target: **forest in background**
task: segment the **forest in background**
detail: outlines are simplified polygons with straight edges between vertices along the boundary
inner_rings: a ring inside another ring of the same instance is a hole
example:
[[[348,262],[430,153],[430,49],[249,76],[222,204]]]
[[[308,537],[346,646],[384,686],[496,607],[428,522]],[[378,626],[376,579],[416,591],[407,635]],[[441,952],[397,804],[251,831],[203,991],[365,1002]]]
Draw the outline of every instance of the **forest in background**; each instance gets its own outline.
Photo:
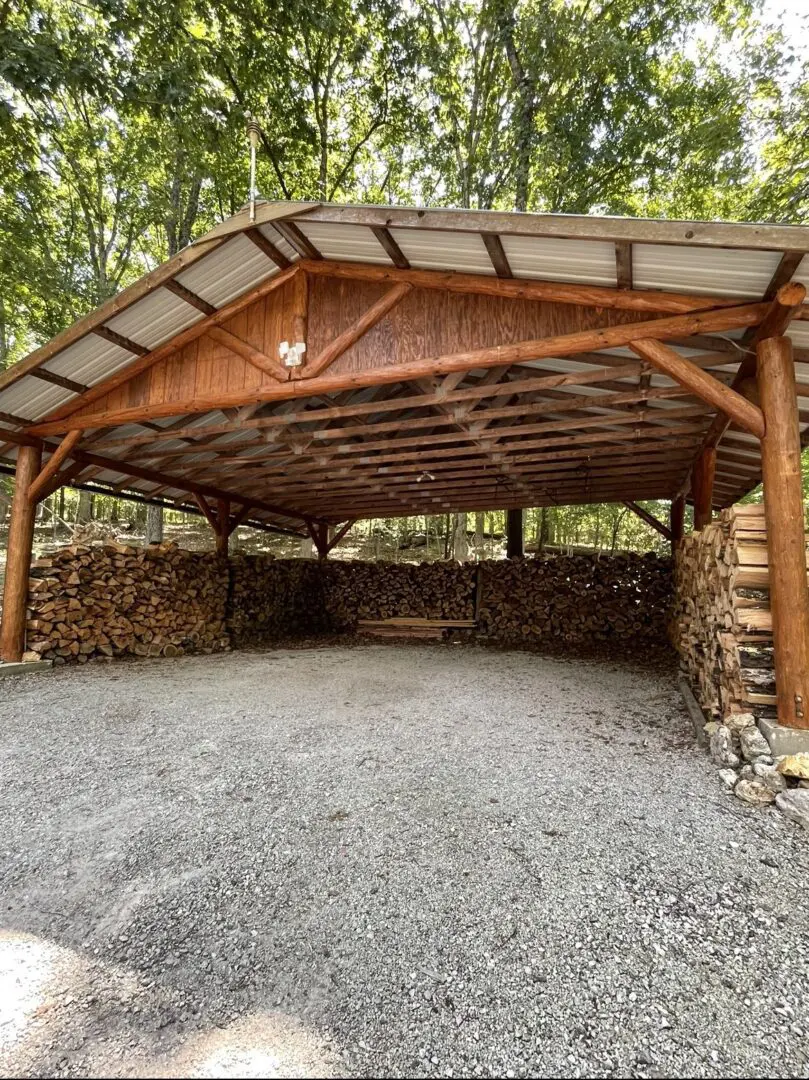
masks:
[[[0,367],[15,361],[244,205],[247,194],[246,120],[252,114],[261,126],[257,184],[263,197],[797,223],[809,222],[809,16],[789,23],[755,0],[413,0],[331,0],[327,5],[249,0],[97,0],[20,0],[0,6]],[[526,537],[551,543],[655,550],[663,539],[621,507],[559,507],[527,512]],[[147,508],[112,497],[69,491],[52,497],[40,516],[70,523],[94,517],[146,533]],[[440,518],[367,523],[368,537],[382,536],[392,550],[408,535],[431,535],[435,549],[459,524]],[[166,525],[181,527],[189,516],[167,511]],[[151,536],[161,531],[161,514],[150,512]],[[501,515],[491,514],[488,530],[502,531]],[[665,518],[665,503],[648,507]]]

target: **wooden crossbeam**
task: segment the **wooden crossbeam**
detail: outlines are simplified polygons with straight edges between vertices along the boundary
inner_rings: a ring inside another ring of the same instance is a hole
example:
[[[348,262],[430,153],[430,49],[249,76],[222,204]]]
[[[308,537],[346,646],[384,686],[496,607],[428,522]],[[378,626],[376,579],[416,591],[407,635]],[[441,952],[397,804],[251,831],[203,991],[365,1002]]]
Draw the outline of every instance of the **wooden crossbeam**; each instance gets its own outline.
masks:
[[[659,290],[638,290],[539,280],[514,279],[478,274],[467,274],[450,271],[394,268],[356,262],[345,263],[322,259],[305,268],[312,273],[352,280],[361,280],[392,284],[405,281],[416,287],[525,300],[552,301],[586,306],[628,310],[651,313],[684,313],[740,306],[738,298],[685,294]]]
[[[372,232],[396,267],[402,269],[410,269],[410,264],[400,247],[388,229],[383,226],[372,226]]]
[[[636,502],[628,500],[624,500],[624,505],[645,522],[668,540],[672,542],[672,531],[649,512]]]
[[[560,392],[558,399],[482,410],[465,408],[463,412],[463,420],[492,422],[496,420],[553,414],[561,414],[591,409],[596,405],[600,409],[614,409],[619,405],[636,403],[640,401],[670,400],[688,396],[688,391],[678,388],[656,388],[643,392],[628,390],[602,394],[597,398],[591,395],[576,395]],[[433,406],[442,410],[440,415],[432,414],[380,422],[308,429],[305,435],[311,440],[321,442],[455,425],[459,422],[460,414],[455,411],[458,407],[440,400],[434,400],[435,395],[425,395]],[[210,452],[227,455],[268,445],[263,433],[260,437],[235,443],[201,442],[169,451],[156,452],[154,442],[129,448],[135,457],[159,458],[164,461],[179,459],[201,453]],[[255,430],[263,432],[277,431],[289,425],[278,425]],[[664,421],[670,410],[660,409],[660,419]],[[610,422],[610,415],[598,414],[605,424]],[[309,421],[304,413],[299,419]]]
[[[391,311],[411,291],[412,286],[405,282],[395,285],[380,298],[351,326],[344,331],[320,352],[311,362],[307,362],[296,374],[303,378],[313,378],[317,376],[347,351],[366,333]]]
[[[701,332],[732,329],[758,325],[767,313],[768,304],[749,304],[737,307],[684,314],[663,318],[478,349],[415,361],[378,367],[359,372],[348,372],[289,383],[276,387],[261,388],[247,393],[223,394],[86,415],[71,421],[68,426],[94,427],[113,426],[141,419],[208,411],[257,401],[282,400],[295,396],[306,396],[317,392],[330,393],[345,389],[416,380],[430,375],[534,361],[550,357],[565,357],[576,353],[627,346],[638,340],[650,339],[665,340],[669,337]],[[30,431],[39,435],[61,433],[66,426],[52,415],[43,422],[31,426]]]
[[[764,418],[761,410],[735,391],[714,378],[663,343],[652,339],[633,341],[632,350],[645,359],[659,371],[668,376],[759,438],[763,437],[765,429]]]
[[[56,475],[62,465],[81,438],[83,432],[74,430],[67,433],[49,459],[31,483],[28,490],[28,497],[29,501],[36,503],[47,489],[50,482]]]
[[[287,369],[259,349],[244,341],[230,331],[222,327],[214,325],[207,329],[207,336],[244,359],[253,366],[264,373],[269,375],[280,382],[286,382],[289,376]]]

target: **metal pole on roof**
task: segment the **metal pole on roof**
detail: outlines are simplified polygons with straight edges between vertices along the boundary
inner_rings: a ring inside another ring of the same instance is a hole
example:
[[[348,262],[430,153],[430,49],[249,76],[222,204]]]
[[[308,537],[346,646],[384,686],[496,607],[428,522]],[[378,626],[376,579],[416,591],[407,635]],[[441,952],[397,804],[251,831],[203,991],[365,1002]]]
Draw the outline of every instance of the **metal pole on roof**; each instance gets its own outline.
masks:
[[[250,222],[255,222],[256,186],[256,154],[261,133],[259,125],[252,115],[247,113],[247,133],[250,145],[250,170],[249,201],[250,205],[249,218]]]

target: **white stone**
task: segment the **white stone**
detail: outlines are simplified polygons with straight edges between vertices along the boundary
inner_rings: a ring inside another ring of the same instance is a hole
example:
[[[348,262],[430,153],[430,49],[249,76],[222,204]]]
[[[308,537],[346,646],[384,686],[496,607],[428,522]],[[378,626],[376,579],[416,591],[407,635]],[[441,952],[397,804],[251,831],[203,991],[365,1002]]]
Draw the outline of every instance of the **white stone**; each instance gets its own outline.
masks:
[[[736,772],[732,769],[728,768],[724,768],[719,771],[718,775],[722,782],[728,789],[732,790],[735,786],[738,778]]]
[[[711,756],[715,763],[723,766],[736,767],[739,763],[739,756],[734,752],[731,732],[725,725],[719,725],[710,740],[710,750]]]
[[[730,729],[735,734],[740,734],[744,730],[751,727],[755,727],[755,718],[753,714],[749,713],[733,713],[726,716],[723,721],[724,725]]]
[[[787,789],[787,783],[785,779],[772,764],[767,764],[756,761],[753,765],[753,769],[755,776],[767,785],[776,794]]]
[[[739,734],[741,750],[742,755],[748,762],[763,756],[769,756],[770,752],[769,744],[763,735],[759,732],[758,728],[754,725],[743,728]]]
[[[809,789],[792,789],[781,793],[776,796],[776,804],[786,817],[799,824],[809,832]]]

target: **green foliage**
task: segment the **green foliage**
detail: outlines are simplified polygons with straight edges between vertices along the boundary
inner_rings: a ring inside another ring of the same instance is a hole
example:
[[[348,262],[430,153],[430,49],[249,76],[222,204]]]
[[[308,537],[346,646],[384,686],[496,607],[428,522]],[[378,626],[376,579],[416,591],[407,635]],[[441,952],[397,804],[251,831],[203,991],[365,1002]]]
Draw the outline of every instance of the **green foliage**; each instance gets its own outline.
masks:
[[[149,0],[23,0],[0,11],[0,367],[15,360],[244,204],[247,194],[246,114],[260,122],[259,189],[268,198],[403,202],[546,211],[809,221],[809,67],[793,50],[794,27],[766,24],[759,0],[343,0],[316,5],[302,0]],[[587,508],[577,528],[597,542],[617,511]],[[575,511],[553,510],[557,527],[574,532]],[[619,530],[641,527],[623,514]]]

